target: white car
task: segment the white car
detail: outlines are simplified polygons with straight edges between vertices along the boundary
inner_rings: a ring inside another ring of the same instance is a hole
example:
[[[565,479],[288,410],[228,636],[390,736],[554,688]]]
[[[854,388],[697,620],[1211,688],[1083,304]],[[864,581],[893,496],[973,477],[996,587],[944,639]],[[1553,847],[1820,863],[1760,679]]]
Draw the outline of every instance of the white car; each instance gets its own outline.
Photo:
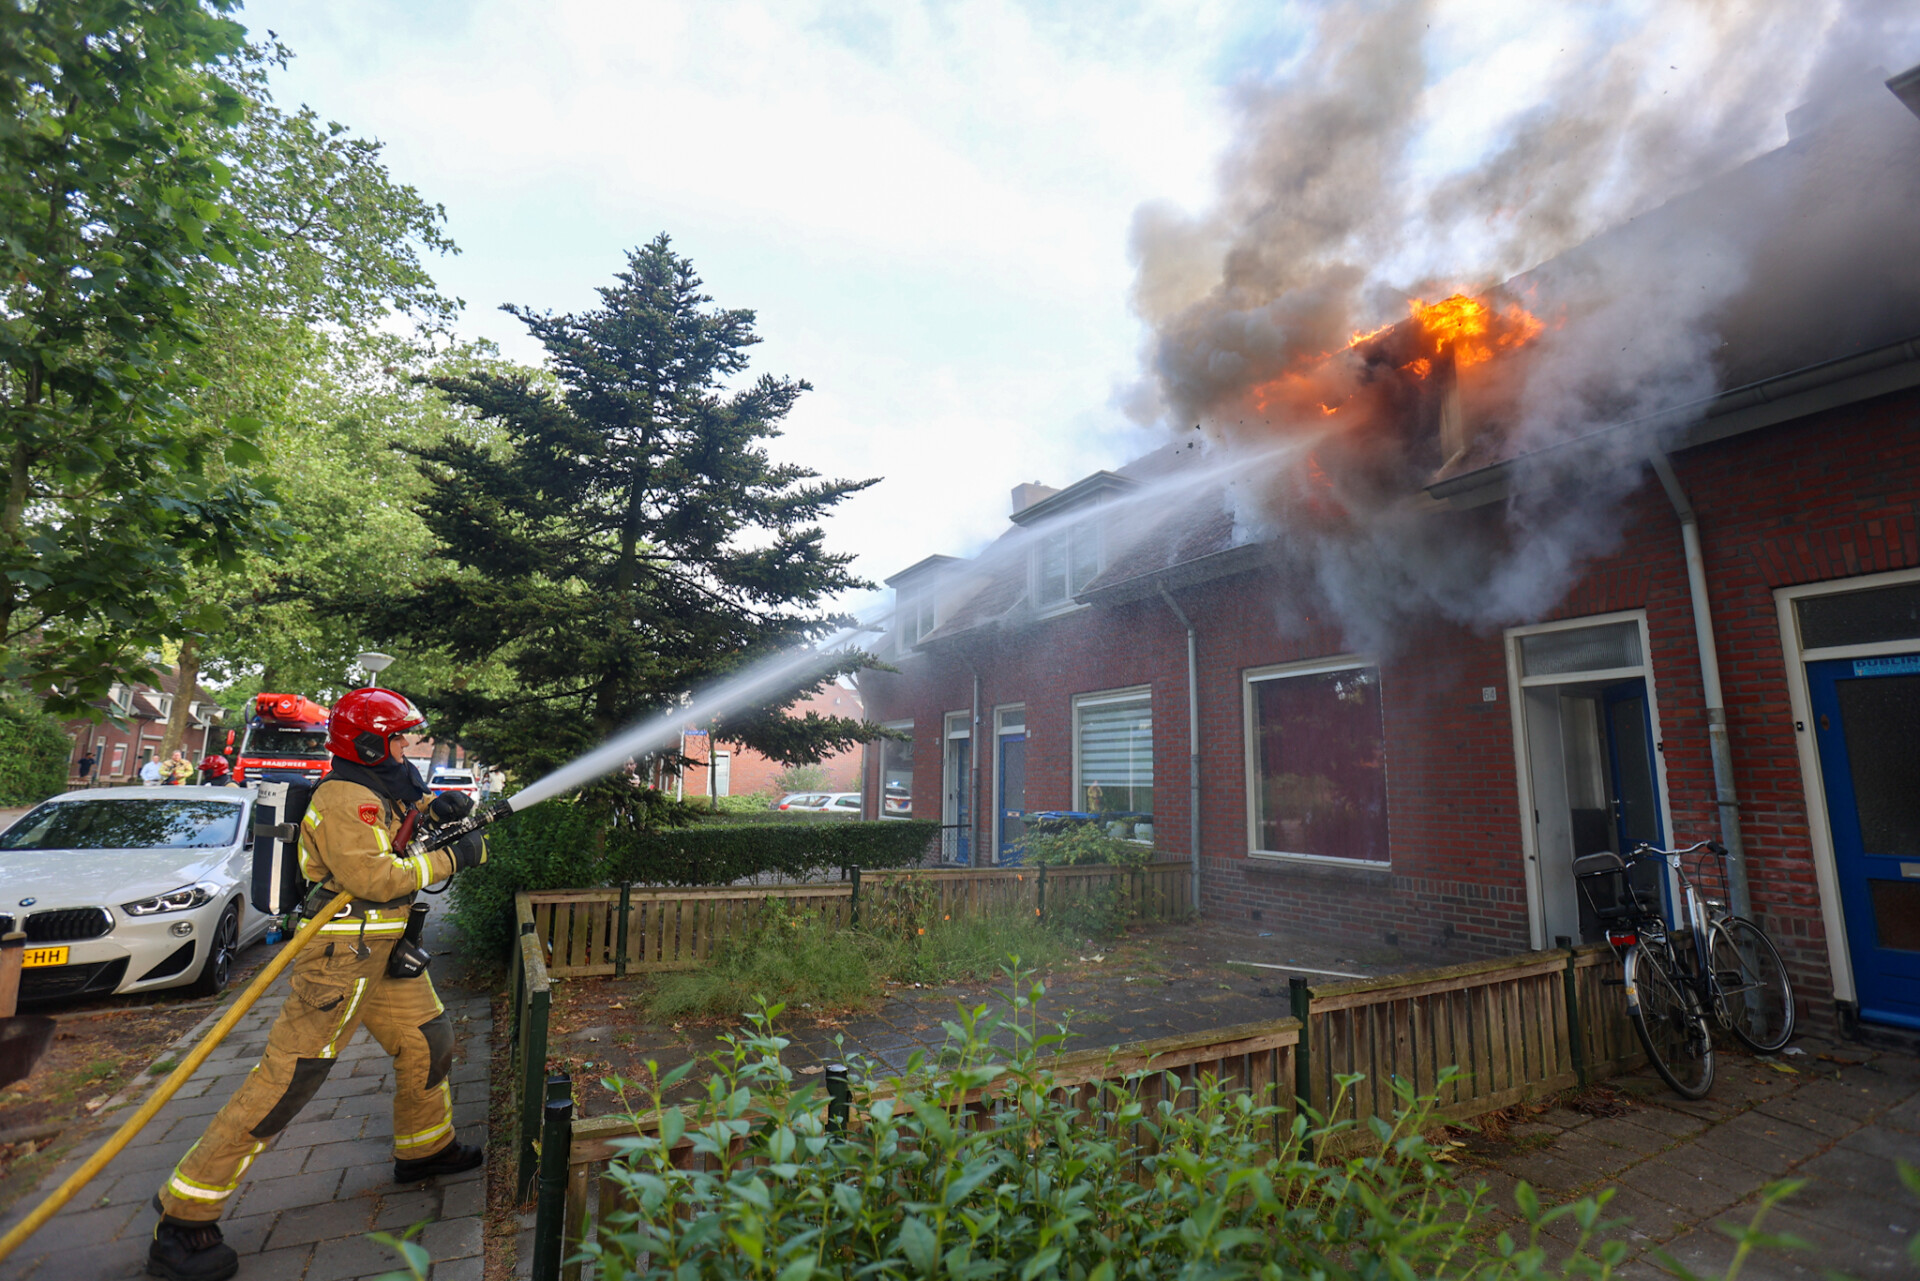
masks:
[[[266,931],[271,918],[250,908],[254,791],[230,787],[158,786],[75,791],[53,798],[25,814],[0,835],[0,931],[23,929],[28,935],[19,995],[22,1001],[48,1001],[191,985],[195,994],[213,995],[228,986],[236,953]]]
[[[472,799],[477,799],[478,788],[474,773],[468,770],[448,768],[434,770],[429,785],[429,790],[436,795],[451,791],[460,792]]]

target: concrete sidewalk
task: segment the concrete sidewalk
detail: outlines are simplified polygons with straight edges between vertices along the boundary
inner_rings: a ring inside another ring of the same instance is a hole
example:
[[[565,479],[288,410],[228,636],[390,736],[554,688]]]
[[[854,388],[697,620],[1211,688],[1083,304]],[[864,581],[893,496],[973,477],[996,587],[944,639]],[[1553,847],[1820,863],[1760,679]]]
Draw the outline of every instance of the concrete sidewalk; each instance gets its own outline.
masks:
[[[1721,1276],[1736,1247],[1719,1227],[1749,1224],[1765,1184],[1787,1178],[1807,1180],[1807,1186],[1769,1213],[1762,1230],[1804,1238],[1812,1250],[1749,1256],[1740,1275],[1752,1281],[1812,1281],[1835,1272],[1862,1279],[1915,1277],[1907,1248],[1920,1228],[1920,1201],[1901,1184],[1895,1159],[1920,1165],[1920,1057],[1804,1038],[1775,1061],[1722,1053],[1712,1094],[1700,1102],[1683,1101],[1647,1070],[1608,1082],[1627,1103],[1619,1115],[1595,1117],[1561,1106],[1511,1128],[1461,1174],[1486,1179],[1493,1203],[1511,1213],[1513,1185],[1524,1178],[1552,1205],[1610,1188],[1616,1191],[1604,1217],[1632,1219],[1623,1236],[1636,1255],[1617,1275],[1629,1281],[1668,1275],[1653,1255],[1660,1248],[1696,1274]],[[1550,1226],[1547,1236],[1564,1246],[1572,1243],[1578,1228],[1566,1217]],[[1503,1225],[1514,1231],[1520,1220],[1508,1212]]]
[[[481,1281],[485,1167],[460,1176],[401,1187],[391,1181],[391,1062],[363,1026],[313,1101],[253,1164],[221,1224],[226,1240],[241,1255],[240,1281],[333,1281],[382,1275],[400,1266],[396,1254],[365,1239],[370,1231],[401,1233],[415,1224],[427,1224],[419,1238],[434,1257],[433,1281]],[[149,1203],[158,1186],[258,1059],[288,990],[284,975],[120,1157],[0,1267],[0,1281],[97,1281],[141,1276],[156,1214]],[[435,983],[455,1028],[454,1118],[461,1141],[485,1143],[492,1010],[486,993],[462,991],[442,981],[442,965],[435,967]],[[0,1231],[21,1219],[111,1134],[114,1128],[146,1094],[144,1089],[107,1117],[94,1138],[0,1220]],[[428,945],[438,955],[452,946],[438,912],[429,920]],[[171,1059],[188,1050],[223,1012],[216,1010],[168,1054]]]

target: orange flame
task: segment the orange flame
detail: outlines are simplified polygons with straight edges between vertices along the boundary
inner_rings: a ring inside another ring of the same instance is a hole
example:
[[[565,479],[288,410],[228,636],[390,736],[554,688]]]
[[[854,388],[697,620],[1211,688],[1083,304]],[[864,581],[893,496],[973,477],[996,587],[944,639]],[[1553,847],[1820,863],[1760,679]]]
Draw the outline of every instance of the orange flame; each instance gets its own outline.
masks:
[[[1509,304],[1503,312],[1495,314],[1484,302],[1458,293],[1431,304],[1421,299],[1412,300],[1409,310],[1435,344],[1436,354],[1451,350],[1457,368],[1464,369],[1491,359],[1495,352],[1524,345],[1542,330],[1542,322],[1517,304]],[[1425,377],[1429,367],[1412,370],[1417,376]],[[1415,361],[1416,365],[1427,366],[1426,361]]]

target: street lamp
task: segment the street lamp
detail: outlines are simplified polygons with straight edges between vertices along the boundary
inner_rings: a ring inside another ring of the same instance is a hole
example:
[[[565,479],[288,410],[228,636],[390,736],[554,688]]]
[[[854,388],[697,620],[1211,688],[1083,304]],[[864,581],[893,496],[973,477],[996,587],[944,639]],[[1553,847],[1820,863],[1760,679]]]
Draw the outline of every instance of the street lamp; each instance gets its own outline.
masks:
[[[357,653],[355,662],[376,678],[395,661],[393,656],[375,651]]]

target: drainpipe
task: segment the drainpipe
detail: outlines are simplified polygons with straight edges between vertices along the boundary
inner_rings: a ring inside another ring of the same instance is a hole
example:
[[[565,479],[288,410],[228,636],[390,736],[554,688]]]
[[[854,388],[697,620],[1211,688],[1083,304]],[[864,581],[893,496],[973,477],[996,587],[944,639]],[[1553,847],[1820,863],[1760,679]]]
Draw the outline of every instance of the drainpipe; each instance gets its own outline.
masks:
[[[1656,445],[1649,445],[1647,456],[1680,520],[1707,714],[1710,747],[1722,841],[1728,851],[1728,890],[1731,910],[1741,917],[1751,917],[1751,905],[1734,772],[1697,515],[1681,486],[1667,455]]]
[[[972,676],[970,773],[968,782],[970,835],[970,866],[982,866],[982,852],[980,847],[981,817],[979,802],[979,782],[981,750],[980,678],[976,667]]]
[[[1189,793],[1190,901],[1194,912],[1200,911],[1200,811],[1201,777],[1199,736],[1200,722],[1197,675],[1197,632],[1192,622],[1175,601],[1162,581],[1157,584],[1159,593],[1186,632],[1187,650],[1187,686],[1189,717]]]

